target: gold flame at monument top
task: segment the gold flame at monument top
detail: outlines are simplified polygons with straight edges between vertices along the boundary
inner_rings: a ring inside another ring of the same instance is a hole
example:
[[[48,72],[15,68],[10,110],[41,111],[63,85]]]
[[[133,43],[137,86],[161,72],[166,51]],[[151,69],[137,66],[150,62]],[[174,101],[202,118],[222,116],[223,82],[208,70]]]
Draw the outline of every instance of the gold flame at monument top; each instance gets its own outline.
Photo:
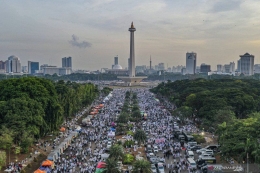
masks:
[[[133,21],[131,24],[131,28],[134,28]]]

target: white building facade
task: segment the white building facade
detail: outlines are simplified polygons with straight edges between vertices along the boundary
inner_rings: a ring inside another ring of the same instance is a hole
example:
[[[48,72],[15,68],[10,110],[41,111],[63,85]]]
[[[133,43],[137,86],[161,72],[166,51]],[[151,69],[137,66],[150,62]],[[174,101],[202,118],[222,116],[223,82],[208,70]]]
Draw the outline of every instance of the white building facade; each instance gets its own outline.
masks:
[[[9,73],[21,73],[21,63],[19,58],[15,56],[10,56],[6,62],[6,72]]]

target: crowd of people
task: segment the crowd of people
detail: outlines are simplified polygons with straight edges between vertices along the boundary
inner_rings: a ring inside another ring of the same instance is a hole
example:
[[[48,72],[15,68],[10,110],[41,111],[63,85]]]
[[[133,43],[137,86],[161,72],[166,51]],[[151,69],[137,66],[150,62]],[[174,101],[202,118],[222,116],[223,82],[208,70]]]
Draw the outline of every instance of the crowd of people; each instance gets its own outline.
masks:
[[[95,172],[97,163],[106,159],[101,156],[107,153],[107,141],[111,138],[115,141],[115,137],[108,137],[108,134],[111,128],[111,124],[114,124],[116,120],[116,116],[120,111],[120,107],[124,103],[125,93],[131,89],[122,89],[114,89],[110,98],[111,99],[105,101],[102,111],[91,120],[91,125],[87,126],[83,126],[79,134],[65,151],[58,158],[55,162],[55,165],[51,171],[53,173],[72,173],[76,172],[81,173],[90,173]],[[134,123],[134,129],[141,127],[147,134],[149,139],[147,143],[158,147],[159,152],[155,154],[161,157],[162,162],[164,162],[165,170],[169,171],[169,173],[179,173],[185,171],[191,173],[196,171],[187,164],[186,156],[184,151],[185,147],[178,140],[174,138],[173,131],[173,122],[178,121],[178,117],[173,117],[169,110],[174,110],[175,106],[166,100],[164,102],[160,102],[147,88],[136,88],[131,90],[137,94],[140,110],[147,114],[147,120],[142,122]],[[65,138],[72,132],[74,131],[77,126],[81,125],[78,121],[79,118],[86,113],[87,109],[76,116],[76,118],[67,122],[62,126],[66,127],[66,131],[58,136],[54,141],[42,141],[38,146],[45,149],[50,146],[53,150]],[[191,123],[180,127],[180,131],[195,132],[199,130]],[[102,98],[99,98],[94,104],[98,104],[102,102]]]
[[[111,127],[111,124],[115,122],[116,113],[120,112],[120,103],[124,103],[125,93],[130,89],[115,89],[113,92],[112,97],[106,102],[102,112],[95,117],[92,121],[92,125],[87,127],[82,127],[82,130],[80,134],[65,152],[65,153],[58,158],[52,171],[54,173],[78,172],[83,173],[91,173],[95,171],[97,163],[105,160],[101,156],[107,152],[107,147],[108,133]],[[161,104],[148,89],[132,89],[132,92],[137,92],[140,110],[144,112],[148,115],[147,121],[143,121],[134,125],[141,125],[141,123],[146,122],[141,126],[147,133],[149,137],[148,143],[158,147],[164,162],[165,170],[167,169],[170,173],[179,173],[182,171],[194,172],[195,170],[188,165],[186,159],[184,149],[180,142],[174,138],[172,125],[174,121],[177,121],[177,117],[172,116],[168,109],[175,109],[174,105],[166,101]],[[191,124],[180,127],[180,130],[188,131],[192,132],[197,131],[196,127]],[[71,130],[77,125],[77,121],[73,121],[68,124]]]
[[[166,161],[164,164],[165,168],[167,168],[170,173],[179,173],[184,171],[193,172],[198,171],[188,165],[185,153],[185,146],[187,145],[182,145],[181,142],[174,138],[173,131],[173,123],[178,121],[178,117],[173,117],[169,111],[170,110],[174,110],[175,106],[166,100],[160,103],[148,89],[136,89],[135,92],[137,92],[138,96],[140,109],[145,111],[148,115],[148,119],[146,123],[143,124],[143,129],[148,132],[149,136],[149,142],[155,146],[156,146],[161,150]],[[194,124],[189,123],[178,128],[180,131],[193,132],[199,131]]]
[[[65,152],[55,161],[55,166],[52,171],[54,173],[72,173],[76,172],[83,173],[90,173],[94,172],[96,167],[97,163],[105,160],[101,156],[107,152],[107,146],[106,148],[108,137],[108,133],[110,129],[112,123],[114,122],[116,114],[119,108],[117,103],[124,103],[125,90],[117,89],[113,91],[113,96],[107,101],[103,104],[105,105],[101,113],[95,116],[92,120],[92,125],[85,127],[83,126],[81,131],[78,136]],[[75,122],[69,124],[72,130],[77,124],[78,126],[77,121],[73,121]],[[115,138],[111,136],[112,140]]]

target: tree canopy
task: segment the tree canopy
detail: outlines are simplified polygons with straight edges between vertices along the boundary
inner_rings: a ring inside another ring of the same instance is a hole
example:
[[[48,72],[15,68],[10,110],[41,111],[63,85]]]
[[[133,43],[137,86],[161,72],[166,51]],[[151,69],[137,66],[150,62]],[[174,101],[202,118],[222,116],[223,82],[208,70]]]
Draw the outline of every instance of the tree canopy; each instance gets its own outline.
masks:
[[[54,82],[46,79],[33,77],[26,77],[28,78],[10,79],[0,81],[0,110],[1,108],[0,117],[0,131],[6,131],[0,135],[0,139],[7,139],[17,145],[21,145],[24,152],[32,142],[34,138],[39,138],[46,135],[48,133],[58,130],[61,124],[68,118],[73,116],[83,107],[91,103],[98,93],[97,87],[92,84],[80,84],[73,82],[66,82],[62,81]],[[8,127],[8,131],[13,132],[7,135],[6,127]],[[0,148],[6,148],[5,145],[1,145]]]

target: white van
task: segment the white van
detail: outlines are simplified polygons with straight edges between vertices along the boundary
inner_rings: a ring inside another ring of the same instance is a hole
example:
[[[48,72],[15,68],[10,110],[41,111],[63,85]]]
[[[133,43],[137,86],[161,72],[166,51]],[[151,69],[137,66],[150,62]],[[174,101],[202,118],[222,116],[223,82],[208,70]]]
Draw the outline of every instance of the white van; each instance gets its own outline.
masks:
[[[193,167],[191,168],[196,168],[197,166],[196,165],[196,161],[195,163],[194,159],[190,158],[187,159],[189,166]]]
[[[187,157],[194,159],[194,155],[193,151],[188,151],[187,155],[189,156]]]

